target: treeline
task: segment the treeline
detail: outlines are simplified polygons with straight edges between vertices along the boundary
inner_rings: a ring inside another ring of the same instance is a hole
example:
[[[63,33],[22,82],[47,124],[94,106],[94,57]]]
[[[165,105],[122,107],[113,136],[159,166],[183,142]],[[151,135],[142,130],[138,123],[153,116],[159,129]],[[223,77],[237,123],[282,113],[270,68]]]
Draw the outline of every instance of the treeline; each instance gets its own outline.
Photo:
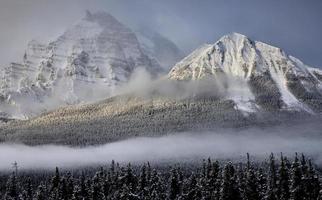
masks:
[[[169,170],[152,168],[149,163],[145,164],[139,168],[133,167],[129,164],[123,167],[113,161],[107,170],[102,168],[92,175],[91,173],[85,172],[78,176],[74,176],[69,173],[62,174],[58,168],[51,177],[42,177],[41,181],[35,185],[32,176],[28,177],[23,177],[13,173],[7,180],[1,195],[2,199],[9,200],[111,200],[209,200],[312,200],[322,200],[321,184],[318,173],[314,168],[310,160],[306,159],[304,155],[300,156],[296,155],[292,162],[283,155],[276,161],[272,153],[267,162],[261,164],[249,162],[249,155],[246,163],[234,164],[230,162],[224,164],[210,159],[204,161],[201,166],[195,167],[172,165]]]

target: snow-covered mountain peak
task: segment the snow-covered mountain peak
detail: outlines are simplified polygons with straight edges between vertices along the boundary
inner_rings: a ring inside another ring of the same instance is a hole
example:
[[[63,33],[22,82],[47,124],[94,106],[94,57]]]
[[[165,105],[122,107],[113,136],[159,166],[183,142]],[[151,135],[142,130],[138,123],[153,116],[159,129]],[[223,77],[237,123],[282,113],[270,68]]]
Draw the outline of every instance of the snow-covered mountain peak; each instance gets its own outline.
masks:
[[[175,78],[180,79],[190,78],[195,79],[201,78],[208,73],[215,74],[216,71],[222,71],[230,74],[230,75],[242,77],[248,79],[255,74],[260,74],[273,69],[277,72],[286,73],[291,71],[295,73],[308,73],[307,67],[299,60],[291,56],[287,55],[284,51],[277,47],[258,41],[254,41],[242,34],[236,33],[232,33],[222,37],[216,42],[213,44],[205,44],[193,52],[176,65],[171,72],[177,71],[182,69],[182,65],[186,65],[189,63],[192,65],[185,66],[195,73],[185,74],[189,77],[182,76],[184,74],[176,73],[170,73],[170,76],[180,76]]]
[[[15,116],[31,116],[63,105],[94,101],[111,96],[117,91],[117,88],[128,81],[132,73],[138,68],[142,68],[154,75],[162,71],[161,65],[157,59],[156,51],[146,52],[143,44],[137,39],[136,33],[121,23],[111,15],[105,12],[99,12],[93,13],[87,12],[85,17],[76,23],[66,29],[64,33],[48,44],[43,44],[35,40],[29,41],[26,51],[21,62],[14,62],[0,71],[1,78],[0,83],[0,111],[6,112]],[[168,46],[162,46],[154,45],[163,49],[162,52],[167,52]],[[160,41],[150,40],[150,42],[160,43]]]
[[[236,32],[232,32],[232,33],[222,36],[217,42],[223,42],[225,43],[230,41],[231,42],[238,44],[241,44],[239,43],[246,41],[244,40],[248,40],[247,36],[244,35]]]
[[[193,52],[173,67],[169,74],[169,78],[176,80],[194,80],[201,79],[205,77],[222,78],[223,76],[236,78],[244,81],[253,95],[248,94],[246,99],[248,98],[247,102],[256,101],[265,106],[269,106],[275,109],[289,109],[304,110],[310,112],[317,109],[322,111],[322,94],[321,79],[319,75],[319,70],[310,68],[297,59],[289,55],[279,48],[262,42],[252,40],[244,35],[237,33],[231,33],[220,38],[216,43],[204,45]],[[237,93],[232,96],[239,96]]]

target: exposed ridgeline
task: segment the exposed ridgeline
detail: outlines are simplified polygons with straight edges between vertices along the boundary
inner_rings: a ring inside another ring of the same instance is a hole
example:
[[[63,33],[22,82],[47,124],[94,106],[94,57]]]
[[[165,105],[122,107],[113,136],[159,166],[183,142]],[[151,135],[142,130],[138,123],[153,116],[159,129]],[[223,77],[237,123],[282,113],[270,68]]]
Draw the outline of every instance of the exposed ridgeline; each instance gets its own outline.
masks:
[[[29,43],[22,62],[14,63],[0,71],[1,78],[0,85],[0,116],[5,117],[26,118],[60,106],[74,104],[82,102],[92,102],[112,96],[119,86],[127,82],[133,71],[138,68],[142,68],[154,75],[162,71],[163,68],[168,69],[167,63],[160,61],[159,55],[155,55],[156,51],[148,48],[159,47],[161,52],[174,52],[174,56],[180,55],[179,49],[173,49],[175,45],[165,38],[160,36],[157,40],[152,36],[147,39],[140,35],[140,42],[137,38],[136,34],[109,14],[103,12],[93,13],[87,12],[86,16],[76,24],[68,28],[64,33],[51,43],[47,44],[43,44],[37,41],[33,40]],[[172,57],[171,64],[181,58]],[[160,43],[170,44],[161,46]],[[179,51],[175,54],[174,50]]]
[[[233,92],[229,98],[233,100],[239,108],[252,112],[258,109],[271,110],[293,110],[311,112],[322,112],[322,70],[306,66],[300,60],[288,55],[282,49],[260,42],[251,40],[245,36],[237,33],[233,33],[223,37],[214,44],[208,44],[201,47],[185,58],[172,69],[169,74],[170,79],[177,80],[196,80],[206,78],[223,79],[223,77],[236,77],[248,83],[242,92],[238,91]],[[224,83],[229,87],[235,88],[229,80]]]
[[[152,83],[148,82],[145,88],[131,94],[116,96],[94,104],[62,108],[25,121],[14,121],[0,127],[0,141],[22,142],[28,144],[41,144],[52,143],[78,145],[99,144],[139,136],[160,136],[174,132],[187,131],[205,131],[221,127],[272,126],[273,124],[286,123],[286,120],[297,119],[304,122],[304,116],[317,116],[322,109],[322,71],[308,67],[279,49],[260,42],[255,42],[242,35],[234,33],[223,37],[213,45],[206,45],[197,50],[174,66],[167,77]]]

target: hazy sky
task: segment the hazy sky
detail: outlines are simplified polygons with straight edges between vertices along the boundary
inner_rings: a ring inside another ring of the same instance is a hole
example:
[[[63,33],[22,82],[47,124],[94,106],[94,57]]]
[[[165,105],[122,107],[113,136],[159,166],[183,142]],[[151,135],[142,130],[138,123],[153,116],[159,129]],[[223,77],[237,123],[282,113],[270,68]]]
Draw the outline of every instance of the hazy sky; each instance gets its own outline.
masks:
[[[63,32],[65,28],[75,22],[84,15],[84,10],[106,10],[124,23],[132,27],[145,26],[152,28],[173,40],[182,49],[187,53],[205,42],[213,43],[225,34],[232,32],[240,32],[254,39],[263,41],[280,47],[290,54],[301,59],[306,64],[322,67],[322,0],[316,0],[53,0],[0,0],[0,66],[11,61],[20,60],[29,39],[52,40]]]

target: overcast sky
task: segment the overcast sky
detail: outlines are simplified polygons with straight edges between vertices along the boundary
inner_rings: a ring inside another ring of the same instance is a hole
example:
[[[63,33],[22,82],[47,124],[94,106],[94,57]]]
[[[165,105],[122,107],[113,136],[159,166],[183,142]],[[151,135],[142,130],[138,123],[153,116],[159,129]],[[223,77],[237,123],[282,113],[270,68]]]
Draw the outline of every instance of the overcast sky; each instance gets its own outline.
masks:
[[[4,65],[11,61],[20,60],[28,41],[32,39],[37,39],[45,41],[52,40],[64,31],[64,29],[82,17],[86,9],[93,10],[105,10],[109,12],[121,21],[131,27],[144,26],[152,28],[171,39],[183,50],[188,53],[203,43],[213,43],[225,34],[232,32],[239,32],[249,36],[250,38],[262,41],[280,47],[290,54],[300,59],[305,63],[313,66],[322,67],[322,0],[316,0],[53,0],[0,0],[0,65]]]

